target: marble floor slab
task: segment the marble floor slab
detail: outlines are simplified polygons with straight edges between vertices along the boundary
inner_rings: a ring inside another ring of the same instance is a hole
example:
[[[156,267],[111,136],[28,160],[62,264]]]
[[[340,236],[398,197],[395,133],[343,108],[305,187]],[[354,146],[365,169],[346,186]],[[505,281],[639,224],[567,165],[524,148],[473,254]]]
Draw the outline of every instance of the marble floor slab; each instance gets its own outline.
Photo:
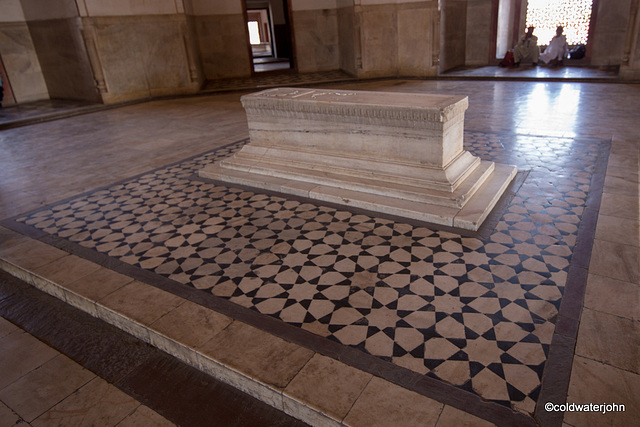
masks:
[[[637,410],[611,414],[545,412],[544,401],[586,403],[608,400],[639,408],[637,358],[615,354],[637,333],[638,255],[637,223],[639,155],[637,130],[640,86],[631,84],[482,81],[467,80],[400,80],[348,82],[331,88],[468,95],[471,103],[466,118],[467,140],[479,156],[513,158],[530,173],[488,234],[468,235],[302,201],[194,180],[183,167],[216,155],[230,155],[248,135],[237,93],[155,101],[0,132],[0,218],[13,217],[9,225],[20,233],[0,227],[0,266],[69,303],[114,323],[190,364],[220,375],[239,388],[246,387],[290,414],[316,424],[387,425],[397,420],[428,425],[482,425],[478,417],[498,425],[632,425]],[[371,379],[349,384],[361,393],[345,417],[338,395],[353,393],[352,387],[338,390],[339,379],[316,374],[321,370]],[[57,211],[50,233],[32,227],[49,221],[43,218],[68,202],[92,198],[105,203],[82,214],[80,205]],[[205,273],[216,281],[199,289],[184,281],[205,265],[217,264],[219,268]],[[82,243],[98,242],[107,253],[122,245],[132,252],[107,254],[68,239],[83,232],[90,231]],[[323,316],[325,307],[353,308],[358,318]],[[304,386],[311,382],[336,394],[335,400]],[[141,311],[124,304],[127,294],[138,305],[152,305]],[[260,346],[270,353],[257,364],[255,353]],[[201,209],[217,219],[203,227]],[[454,282],[466,276],[467,283],[455,293]],[[396,330],[383,327],[395,318]],[[21,218],[35,221],[28,225],[14,221]],[[443,345],[426,346],[438,337]],[[276,373],[269,368],[286,361]],[[531,416],[532,402],[537,394],[537,404]],[[113,190],[122,191],[108,201]]]
[[[153,285],[163,282],[184,287],[185,296],[197,292],[200,298],[221,299],[321,337],[315,350],[322,352],[323,339],[356,349],[401,376],[406,371],[434,379],[531,417],[535,411],[585,207],[589,198],[594,174],[601,174],[610,143],[601,139],[532,136],[506,133],[466,131],[465,148],[485,160],[515,165],[529,173],[488,236],[467,235],[317,203],[212,183],[196,177],[197,171],[206,165],[229,156],[241,148],[245,140],[5,221],[3,225],[39,238],[82,257],[110,264],[116,270]],[[154,311],[139,310],[150,297],[157,305],[159,297],[145,294],[128,285],[130,294],[113,293],[114,304],[129,304],[119,309],[144,323],[154,323]]]

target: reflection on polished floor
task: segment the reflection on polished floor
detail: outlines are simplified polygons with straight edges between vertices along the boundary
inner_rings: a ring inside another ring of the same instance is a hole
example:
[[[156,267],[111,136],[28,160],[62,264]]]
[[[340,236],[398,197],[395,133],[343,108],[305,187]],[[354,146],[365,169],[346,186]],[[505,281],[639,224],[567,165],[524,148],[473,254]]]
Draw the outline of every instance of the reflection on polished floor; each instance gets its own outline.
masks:
[[[519,67],[506,67],[493,66],[473,67],[464,67],[448,71],[443,74],[440,78],[447,78],[488,79],[523,80],[567,81],[586,82],[584,81],[599,82],[614,82],[618,80],[618,73],[616,69],[609,69],[588,67],[568,66],[563,66],[555,67],[541,63],[537,66],[533,66],[529,64],[523,64]]]
[[[248,136],[238,93],[155,101],[0,132],[2,190],[0,264],[43,289],[312,425],[329,422],[364,425],[481,425],[482,420],[499,425],[627,424],[639,416],[640,367],[639,342],[640,299],[637,124],[640,105],[639,85],[586,83],[389,80],[334,83],[329,87],[377,91],[468,94],[465,147],[480,157],[515,165],[529,173],[487,236],[476,236],[330,206],[194,179],[197,169],[238,149]],[[545,402],[625,403],[625,413],[547,413]]]

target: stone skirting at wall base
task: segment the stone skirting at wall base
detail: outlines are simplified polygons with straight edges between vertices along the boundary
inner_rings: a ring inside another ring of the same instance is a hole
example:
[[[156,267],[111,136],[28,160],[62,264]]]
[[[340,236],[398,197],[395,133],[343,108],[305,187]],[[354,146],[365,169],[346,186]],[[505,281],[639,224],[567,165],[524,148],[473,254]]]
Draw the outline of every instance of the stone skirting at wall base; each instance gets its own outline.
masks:
[[[233,157],[211,165],[200,171],[201,177],[254,187],[468,230],[477,230],[515,176],[517,168],[480,160],[463,149],[464,113],[469,102],[465,96],[409,94],[309,89],[278,88],[242,97],[242,101],[247,113],[251,142]]]

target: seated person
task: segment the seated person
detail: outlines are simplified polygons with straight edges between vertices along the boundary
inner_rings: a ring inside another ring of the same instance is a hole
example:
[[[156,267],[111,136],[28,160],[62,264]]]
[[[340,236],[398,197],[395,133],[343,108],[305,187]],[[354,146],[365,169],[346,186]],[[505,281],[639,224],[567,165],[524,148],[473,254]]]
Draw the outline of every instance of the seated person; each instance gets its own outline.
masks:
[[[564,58],[568,56],[569,51],[568,46],[565,35],[563,35],[563,26],[558,26],[556,30],[556,35],[552,39],[547,47],[540,57],[545,63],[550,63],[553,65],[561,65]]]
[[[539,56],[540,55],[539,48],[537,44],[538,39],[537,36],[533,35],[534,27],[529,26],[526,33],[520,40],[513,50],[514,58],[514,66],[518,67],[521,61],[530,62],[534,65],[537,65]]]

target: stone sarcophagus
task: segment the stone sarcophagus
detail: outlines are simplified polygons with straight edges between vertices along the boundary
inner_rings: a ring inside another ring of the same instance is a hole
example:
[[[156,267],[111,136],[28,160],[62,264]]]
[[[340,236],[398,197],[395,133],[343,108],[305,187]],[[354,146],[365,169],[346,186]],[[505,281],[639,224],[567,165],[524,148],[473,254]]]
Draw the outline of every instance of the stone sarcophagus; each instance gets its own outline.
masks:
[[[476,231],[517,173],[516,167],[481,160],[463,149],[464,114],[469,102],[466,96],[292,88],[276,88],[241,97],[248,119],[250,142],[232,157],[207,166],[198,173],[202,177],[295,195],[438,224]]]

